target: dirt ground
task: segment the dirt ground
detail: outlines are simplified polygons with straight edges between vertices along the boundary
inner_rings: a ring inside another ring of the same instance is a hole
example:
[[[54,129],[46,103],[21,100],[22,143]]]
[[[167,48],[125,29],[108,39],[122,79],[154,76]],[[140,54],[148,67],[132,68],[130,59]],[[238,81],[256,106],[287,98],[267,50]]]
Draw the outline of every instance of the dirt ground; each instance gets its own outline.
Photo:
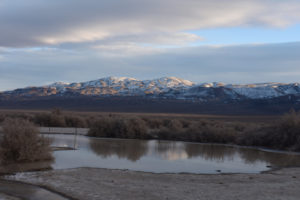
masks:
[[[21,199],[13,197],[3,194],[0,193],[0,200],[21,200]]]
[[[229,174],[207,175],[183,174],[158,174],[138,172],[123,170],[97,169],[91,168],[78,168],[80,169],[56,170],[43,172],[21,173],[7,178],[35,184],[42,185],[80,200],[120,200],[118,199],[127,200],[158,200],[162,199],[183,200],[217,200],[254,200],[300,200],[300,168],[288,168],[261,174]]]

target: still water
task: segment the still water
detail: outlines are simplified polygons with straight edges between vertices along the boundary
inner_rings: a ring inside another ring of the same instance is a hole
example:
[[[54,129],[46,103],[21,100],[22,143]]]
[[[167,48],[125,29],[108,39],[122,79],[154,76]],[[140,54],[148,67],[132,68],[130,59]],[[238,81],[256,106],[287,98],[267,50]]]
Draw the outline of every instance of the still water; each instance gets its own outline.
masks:
[[[300,166],[300,158],[299,154],[290,154],[274,152],[268,152],[255,149],[232,147],[222,145],[202,144],[181,142],[150,140],[151,141],[139,140],[109,139],[90,138],[83,136],[61,135],[47,135],[54,140],[52,145],[58,147],[75,147],[77,150],[57,151],[54,152],[55,161],[50,165],[54,169],[62,169],[84,167],[104,168],[115,169],[126,169],[138,171],[161,173],[200,173],[204,174],[225,173],[257,173],[269,170],[269,166],[276,167]]]

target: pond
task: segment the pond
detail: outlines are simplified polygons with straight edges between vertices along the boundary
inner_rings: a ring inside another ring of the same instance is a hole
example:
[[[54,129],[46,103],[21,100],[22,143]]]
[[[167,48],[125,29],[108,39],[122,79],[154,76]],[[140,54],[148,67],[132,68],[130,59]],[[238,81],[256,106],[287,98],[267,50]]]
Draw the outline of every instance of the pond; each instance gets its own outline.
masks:
[[[52,169],[63,169],[83,167],[103,168],[114,169],[125,169],[137,171],[160,173],[199,173],[204,174],[227,173],[258,173],[269,170],[271,166],[274,167],[281,167],[300,166],[300,154],[290,154],[279,152],[262,151],[257,149],[227,146],[223,145],[193,143],[169,141],[147,140],[136,140],[97,138],[92,138],[84,136],[64,135],[46,135],[54,140],[52,146],[61,147],[75,147],[77,150],[55,151],[54,154],[55,159],[51,165]]]

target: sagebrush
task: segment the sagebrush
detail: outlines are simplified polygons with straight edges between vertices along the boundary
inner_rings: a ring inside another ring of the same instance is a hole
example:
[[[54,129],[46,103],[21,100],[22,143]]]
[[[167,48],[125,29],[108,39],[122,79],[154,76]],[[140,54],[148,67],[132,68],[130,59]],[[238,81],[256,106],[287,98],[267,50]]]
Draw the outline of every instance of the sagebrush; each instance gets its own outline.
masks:
[[[6,119],[3,124],[3,130],[4,134],[0,142],[0,157],[2,163],[17,162],[29,162],[52,159],[52,156],[50,146],[51,141],[48,139],[40,136],[39,132],[35,125],[27,120],[21,119]]]

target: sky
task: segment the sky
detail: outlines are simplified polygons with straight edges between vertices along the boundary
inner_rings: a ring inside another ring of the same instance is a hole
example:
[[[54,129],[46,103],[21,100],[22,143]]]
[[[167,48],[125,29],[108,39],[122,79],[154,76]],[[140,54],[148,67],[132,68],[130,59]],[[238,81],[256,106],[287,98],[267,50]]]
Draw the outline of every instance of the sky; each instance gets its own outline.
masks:
[[[125,77],[133,77],[139,79],[151,79],[168,76],[173,76],[193,81],[197,83],[210,82],[241,83],[274,82],[300,82],[300,0],[194,0],[63,0],[0,0],[0,91],[8,90],[28,86],[36,86],[48,84],[59,81],[72,82],[87,81],[110,76]]]

